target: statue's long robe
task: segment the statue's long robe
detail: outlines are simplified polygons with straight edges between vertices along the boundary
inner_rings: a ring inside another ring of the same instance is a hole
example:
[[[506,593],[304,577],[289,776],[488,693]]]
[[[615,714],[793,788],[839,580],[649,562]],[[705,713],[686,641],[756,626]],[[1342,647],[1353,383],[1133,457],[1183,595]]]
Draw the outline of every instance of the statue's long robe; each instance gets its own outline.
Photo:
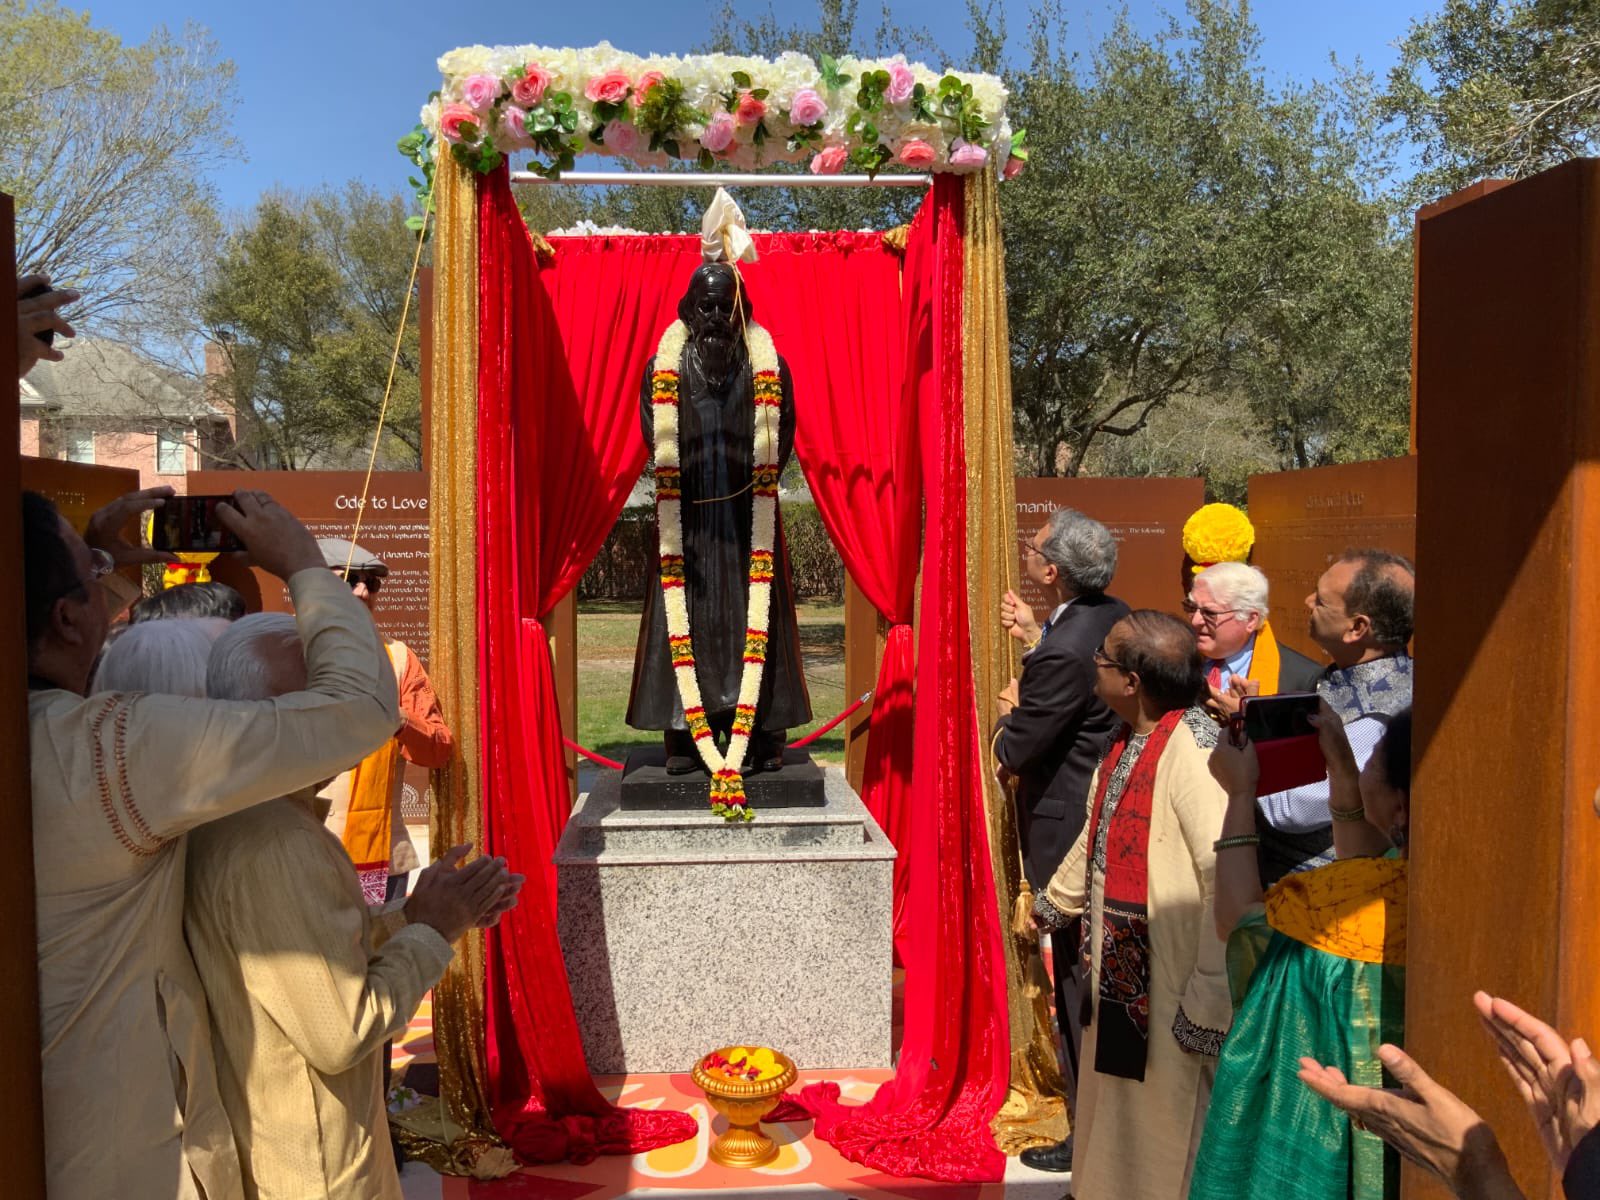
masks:
[[[753,500],[754,407],[752,377],[748,362],[735,369],[725,390],[716,394],[707,386],[691,348],[686,347],[680,369],[679,431],[687,602],[699,686],[707,715],[714,725],[731,722],[740,689],[745,639]],[[756,729],[781,730],[809,724],[811,709],[804,679],[788,557],[779,508],[767,656],[757,710]],[[668,650],[666,613],[658,573],[652,571],[646,590],[627,718],[630,727],[645,730],[687,729]],[[779,464],[786,467],[793,450],[795,422],[792,382],[787,365],[780,358],[781,390]],[[652,360],[646,367],[639,402],[645,445],[653,447]]]

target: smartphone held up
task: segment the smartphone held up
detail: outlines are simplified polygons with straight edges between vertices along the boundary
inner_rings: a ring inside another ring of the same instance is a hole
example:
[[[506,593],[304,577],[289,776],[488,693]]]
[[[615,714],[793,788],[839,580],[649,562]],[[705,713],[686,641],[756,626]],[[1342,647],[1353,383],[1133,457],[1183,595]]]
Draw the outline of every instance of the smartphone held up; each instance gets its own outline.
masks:
[[[1235,745],[1243,746],[1247,741],[1254,745],[1260,769],[1257,794],[1266,795],[1317,782],[1326,777],[1326,768],[1313,719],[1317,715],[1320,701],[1315,692],[1247,697],[1230,723],[1229,736]]]
[[[154,515],[151,540],[153,549],[175,553],[223,553],[241,550],[243,546],[238,538],[218,521],[216,511],[218,505],[232,500],[231,495],[191,495],[170,497]]]

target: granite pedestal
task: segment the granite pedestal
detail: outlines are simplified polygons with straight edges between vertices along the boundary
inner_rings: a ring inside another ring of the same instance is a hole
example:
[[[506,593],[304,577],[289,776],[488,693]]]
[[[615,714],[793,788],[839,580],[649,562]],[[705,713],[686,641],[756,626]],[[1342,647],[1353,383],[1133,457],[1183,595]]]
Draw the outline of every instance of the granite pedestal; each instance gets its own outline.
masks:
[[[559,902],[558,928],[589,1066],[595,1073],[686,1072],[700,1054],[726,1044],[766,1044],[789,1054],[802,1069],[891,1066],[892,872],[895,850],[837,768],[824,768],[824,805],[759,811],[753,823],[727,824],[704,808],[624,811],[620,806],[621,772],[607,771],[578,803],[555,853]]]

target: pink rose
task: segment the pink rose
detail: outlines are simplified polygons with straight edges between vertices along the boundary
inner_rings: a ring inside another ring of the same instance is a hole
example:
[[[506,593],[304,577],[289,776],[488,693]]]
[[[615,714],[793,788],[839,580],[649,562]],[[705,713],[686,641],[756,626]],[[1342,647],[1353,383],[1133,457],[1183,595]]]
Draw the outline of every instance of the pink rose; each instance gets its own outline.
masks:
[[[603,137],[604,145],[619,155],[628,156],[632,155],[639,149],[640,139],[637,129],[632,125],[622,121],[613,120],[606,125]]]
[[[757,123],[765,116],[767,109],[765,103],[748,92],[741,93],[737,107],[737,115],[740,123],[750,125]]]
[[[958,139],[952,151],[950,160],[952,165],[964,167],[976,167],[981,166],[987,161],[988,155],[986,149],[980,146],[967,142]]]
[[[440,115],[440,133],[449,142],[461,142],[467,139],[462,126],[473,126],[471,138],[475,143],[481,134],[481,115],[461,102],[445,105]]]
[[[714,153],[720,153],[726,150],[733,140],[735,129],[733,116],[725,112],[720,112],[712,117],[699,139],[702,146]]]
[[[633,103],[636,107],[642,105],[650,89],[656,85],[665,81],[665,73],[658,71],[646,71],[640,78],[634,88],[633,95]]]
[[[1023,172],[1026,167],[1026,160],[1010,155],[1003,169],[1002,178],[1008,181],[1013,180]]]
[[[827,105],[814,89],[806,88],[796,92],[792,101],[789,117],[791,125],[803,127],[814,125],[824,119],[827,114]]]
[[[915,168],[923,168],[931,166],[936,161],[936,155],[931,145],[924,140],[915,138],[907,141],[900,147],[897,157],[902,164]]]
[[[611,71],[590,80],[585,90],[585,97],[593,103],[621,104],[627,99],[632,83],[628,75],[620,71]]]
[[[532,145],[531,139],[528,138],[525,127],[525,111],[512,105],[507,105],[502,108],[500,116],[500,130],[505,140],[514,145],[526,147]]]
[[[848,159],[848,150],[842,146],[829,146],[818,152],[811,160],[809,168],[812,174],[825,175],[838,174],[844,167]]]
[[[501,81],[494,76],[487,74],[477,74],[468,77],[463,83],[461,89],[461,100],[467,105],[480,111],[487,110],[499,96],[502,86]]]
[[[525,108],[531,108],[540,103],[551,82],[551,74],[536,65],[530,64],[526,68],[523,77],[512,85],[511,92],[514,101]]]
[[[916,82],[914,74],[904,62],[892,62],[888,68],[890,80],[886,93],[887,100],[895,104],[902,104],[911,98]]]

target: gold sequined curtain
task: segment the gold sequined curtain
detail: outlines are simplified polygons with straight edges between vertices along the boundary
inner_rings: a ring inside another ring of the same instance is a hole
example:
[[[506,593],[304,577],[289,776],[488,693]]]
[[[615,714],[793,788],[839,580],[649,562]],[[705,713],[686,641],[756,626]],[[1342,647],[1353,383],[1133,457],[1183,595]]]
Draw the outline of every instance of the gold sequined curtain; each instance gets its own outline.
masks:
[[[1014,640],[1002,632],[998,619],[998,601],[1017,581],[1010,353],[997,177],[991,170],[969,175],[965,187],[963,310],[963,371],[967,489],[970,632],[979,729],[989,729],[994,718],[993,700],[1019,668]],[[1007,1154],[1064,1139],[1069,1125],[1048,1006],[1049,986],[1028,911],[1031,905],[1022,875],[1019,836],[1011,797],[1000,787],[991,757],[981,773],[1006,966],[1012,1060],[1009,1096],[992,1123],[997,1145]]]
[[[450,766],[434,773],[429,843],[435,856],[457,843],[482,844],[477,686],[476,553],[478,276],[477,183],[472,173],[443,154],[435,175],[434,291],[430,461],[430,677],[456,739]],[[474,929],[457,945],[457,954],[433,994],[433,1026],[443,1112],[426,1137],[405,1139],[409,1151],[443,1172],[489,1176],[507,1173],[515,1163],[492,1129],[484,1079],[484,938]]]

